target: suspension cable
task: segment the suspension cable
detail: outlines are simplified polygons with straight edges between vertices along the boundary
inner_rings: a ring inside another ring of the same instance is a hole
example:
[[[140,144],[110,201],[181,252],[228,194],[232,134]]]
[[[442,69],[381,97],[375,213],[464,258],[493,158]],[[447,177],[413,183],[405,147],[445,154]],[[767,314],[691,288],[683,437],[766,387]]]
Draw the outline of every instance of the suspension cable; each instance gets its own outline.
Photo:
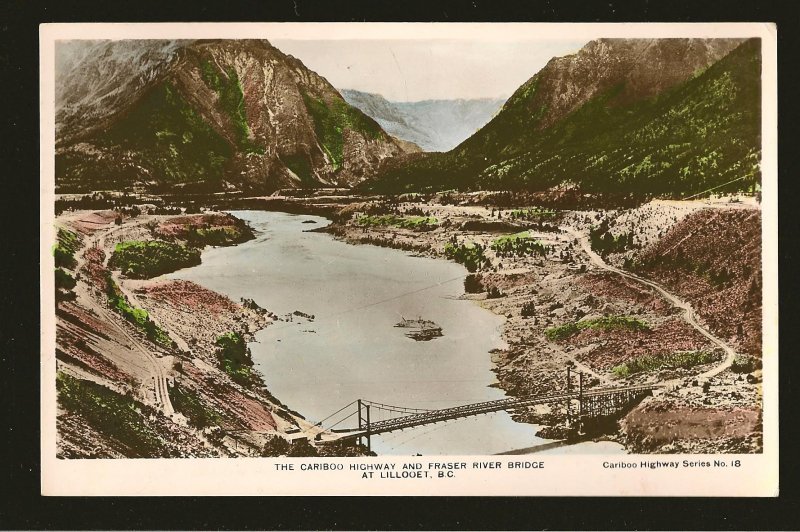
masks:
[[[347,416],[339,420],[339,421],[328,427],[328,431],[329,430],[333,428],[346,420],[350,418],[358,413],[359,412],[355,411],[353,412]]]
[[[385,410],[401,413],[418,412],[429,412],[433,409],[425,409],[409,407],[405,407],[386,404],[367,400],[362,400],[362,403],[370,405],[380,409]]]
[[[355,400],[350,403],[346,405],[330,415],[323,419],[319,421],[314,425],[313,424],[314,427],[321,426],[322,423],[327,420],[349,407],[357,402],[357,400]]]

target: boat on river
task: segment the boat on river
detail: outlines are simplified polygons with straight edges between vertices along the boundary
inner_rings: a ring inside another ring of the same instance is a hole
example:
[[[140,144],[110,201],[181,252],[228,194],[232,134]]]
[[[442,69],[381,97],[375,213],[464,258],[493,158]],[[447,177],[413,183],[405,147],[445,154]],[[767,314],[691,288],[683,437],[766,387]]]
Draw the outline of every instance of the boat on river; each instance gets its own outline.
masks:
[[[443,336],[442,328],[432,321],[423,319],[421,317],[415,320],[405,319],[404,316],[394,327],[403,328],[411,329],[404,335],[417,341],[428,341]]]

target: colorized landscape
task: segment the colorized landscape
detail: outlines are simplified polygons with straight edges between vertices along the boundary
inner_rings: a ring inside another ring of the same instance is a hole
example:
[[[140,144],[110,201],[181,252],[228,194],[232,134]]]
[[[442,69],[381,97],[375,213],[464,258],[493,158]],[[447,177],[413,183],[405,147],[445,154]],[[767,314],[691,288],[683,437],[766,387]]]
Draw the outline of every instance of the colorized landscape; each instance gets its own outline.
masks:
[[[606,39],[584,42],[569,54],[552,58],[504,95],[399,101],[360,87],[337,86],[266,40],[141,41],[61,41],[56,46],[55,259],[58,457],[62,458],[320,456],[572,453],[762,453],[761,43],[758,39]]]

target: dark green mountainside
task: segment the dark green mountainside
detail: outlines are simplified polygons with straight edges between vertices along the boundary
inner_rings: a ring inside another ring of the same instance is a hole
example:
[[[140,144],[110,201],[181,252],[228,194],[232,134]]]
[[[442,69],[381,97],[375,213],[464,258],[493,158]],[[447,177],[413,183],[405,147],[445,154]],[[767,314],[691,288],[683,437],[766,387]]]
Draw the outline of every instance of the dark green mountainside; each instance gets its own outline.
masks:
[[[735,180],[720,191],[754,190],[760,184],[760,97],[761,57],[759,40],[734,41],[670,39],[646,42],[603,40],[591,43],[577,55],[555,59],[519,89],[490,123],[450,152],[409,156],[388,162],[377,179],[361,185],[374,192],[392,193],[410,191],[455,189],[470,190],[541,190],[564,183],[576,184],[586,191],[687,196]],[[589,86],[592,92],[577,93]]]

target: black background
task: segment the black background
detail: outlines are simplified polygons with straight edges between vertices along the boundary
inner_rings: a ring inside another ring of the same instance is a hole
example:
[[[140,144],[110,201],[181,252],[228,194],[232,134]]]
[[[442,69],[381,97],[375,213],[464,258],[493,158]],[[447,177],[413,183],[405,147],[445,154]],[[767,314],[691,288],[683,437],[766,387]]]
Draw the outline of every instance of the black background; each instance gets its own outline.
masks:
[[[0,341],[2,418],[0,427],[0,527],[10,529],[528,529],[799,529],[798,491],[797,370],[796,334],[798,223],[796,218],[799,140],[797,135],[798,61],[798,17],[791,5],[762,0],[726,1],[530,1],[469,0],[462,2],[378,2],[245,1],[221,0],[214,2],[156,0],[90,2],[66,1],[48,3],[0,0],[0,94],[3,107],[0,177],[2,211],[0,273]],[[780,328],[781,497],[764,499],[612,498],[340,498],[48,498],[39,496],[39,321],[38,24],[49,22],[160,22],[368,21],[453,22],[490,21],[573,22],[777,22],[779,39],[779,180]]]

